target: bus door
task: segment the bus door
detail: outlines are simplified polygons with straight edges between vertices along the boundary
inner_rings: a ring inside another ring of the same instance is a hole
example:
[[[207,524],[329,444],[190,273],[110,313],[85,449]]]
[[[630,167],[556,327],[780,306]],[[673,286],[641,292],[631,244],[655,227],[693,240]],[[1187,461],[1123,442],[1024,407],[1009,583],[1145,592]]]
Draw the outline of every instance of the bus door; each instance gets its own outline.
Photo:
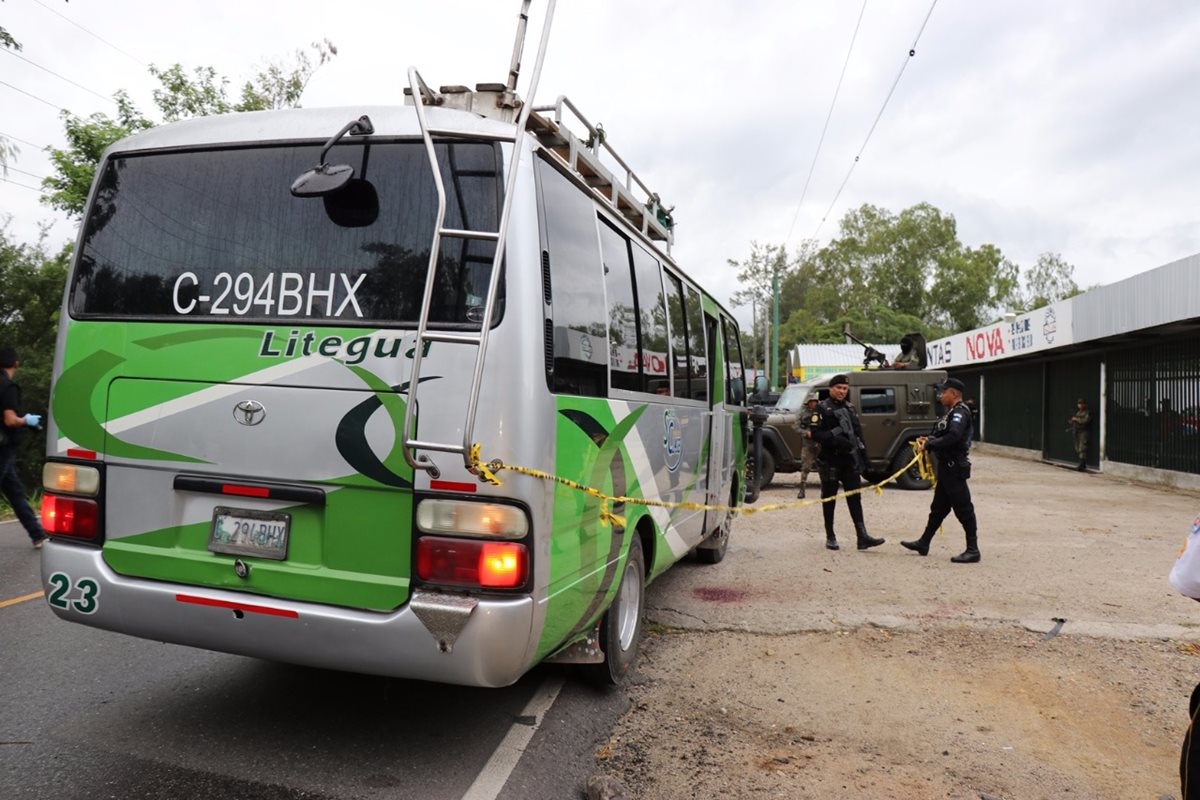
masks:
[[[722,354],[722,358],[717,359],[720,326],[717,319],[705,313],[704,320],[708,354],[707,385],[710,448],[708,456],[706,505],[728,505],[731,499],[730,490],[734,457],[731,427],[731,414],[724,408],[724,361],[729,357],[727,353]],[[706,534],[718,529],[725,521],[729,511],[708,509],[706,513],[704,530]]]

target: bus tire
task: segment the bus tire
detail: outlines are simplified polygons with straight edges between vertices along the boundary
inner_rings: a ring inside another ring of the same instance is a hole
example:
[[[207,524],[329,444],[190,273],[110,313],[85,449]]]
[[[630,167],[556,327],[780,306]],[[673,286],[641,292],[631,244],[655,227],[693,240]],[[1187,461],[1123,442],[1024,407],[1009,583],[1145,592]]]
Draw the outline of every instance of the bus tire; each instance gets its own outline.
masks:
[[[698,561],[705,564],[716,564],[722,561],[726,554],[732,525],[733,512],[728,512],[720,527],[699,547],[695,551]]]
[[[643,613],[645,590],[645,567],[641,542],[636,532],[630,532],[631,538],[628,555],[616,596],[602,619],[600,629],[600,644],[605,656],[604,663],[584,665],[585,672],[589,680],[600,685],[616,685],[621,683],[636,660],[643,628]]]
[[[932,487],[931,480],[921,478],[919,468],[914,464],[898,476],[895,482],[898,487],[905,490],[926,490]],[[910,448],[904,447],[895,456],[890,469],[893,474],[912,459],[912,452]]]

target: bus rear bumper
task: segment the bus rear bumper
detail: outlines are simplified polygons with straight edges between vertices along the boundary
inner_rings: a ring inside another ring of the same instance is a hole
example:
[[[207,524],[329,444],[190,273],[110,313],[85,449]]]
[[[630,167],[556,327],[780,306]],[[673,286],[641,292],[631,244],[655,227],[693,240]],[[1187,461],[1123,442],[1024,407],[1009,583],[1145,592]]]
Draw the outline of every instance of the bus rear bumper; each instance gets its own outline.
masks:
[[[42,579],[51,608],[61,619],[154,640],[322,668],[474,686],[496,687],[512,684],[532,665],[534,603],[531,597],[477,598],[453,640],[433,635],[408,604],[394,612],[378,613],[124,576],[111,570],[98,550],[49,540],[42,552]],[[447,605],[462,608],[464,595],[446,595]],[[436,603],[438,595],[424,594],[425,604]]]

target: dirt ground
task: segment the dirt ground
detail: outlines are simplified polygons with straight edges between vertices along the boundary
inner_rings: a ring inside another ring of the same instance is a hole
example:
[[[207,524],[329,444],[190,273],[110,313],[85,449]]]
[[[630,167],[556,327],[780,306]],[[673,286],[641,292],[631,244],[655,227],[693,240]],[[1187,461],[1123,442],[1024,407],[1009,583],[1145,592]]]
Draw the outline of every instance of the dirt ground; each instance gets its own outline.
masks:
[[[952,516],[925,559],[901,548],[898,540],[920,534],[932,494],[891,489],[865,498],[867,527],[887,544],[858,553],[844,506],[837,508],[842,551],[824,550],[820,510],[814,506],[743,516],[736,522],[727,559],[717,566],[685,561],[652,584],[648,593],[649,626],[628,712],[597,756],[597,771],[622,779],[635,800],[682,798],[848,798],[1031,800],[1037,798],[1178,799],[1178,756],[1190,691],[1200,678],[1200,605],[1176,595],[1165,577],[1200,508],[1200,493],[1160,488],[977,451],[971,483],[980,524],[981,564],[955,565],[948,558],[963,548],[962,530]],[[794,499],[796,476],[783,476],[758,504]]]

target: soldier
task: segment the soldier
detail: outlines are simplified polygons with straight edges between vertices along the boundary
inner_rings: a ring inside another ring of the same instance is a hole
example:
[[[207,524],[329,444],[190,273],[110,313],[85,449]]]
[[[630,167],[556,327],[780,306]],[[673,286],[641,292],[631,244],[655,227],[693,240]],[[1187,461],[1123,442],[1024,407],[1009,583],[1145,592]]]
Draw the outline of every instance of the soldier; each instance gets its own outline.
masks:
[[[805,433],[801,452],[800,485],[797,497],[802,500],[806,495],[806,484],[809,473],[815,469],[819,445]],[[805,402],[805,406],[798,415],[797,424],[802,431],[806,431],[821,420],[817,411],[818,397],[809,397]]]
[[[918,357],[914,348],[914,342],[912,338],[908,336],[901,337],[901,351],[891,363],[892,368],[899,369],[905,369],[909,368],[916,369],[920,368]]]
[[[838,492],[839,482],[846,491],[858,489],[861,484],[861,474],[866,462],[861,426],[854,406],[846,400],[849,389],[847,376],[838,373],[829,382],[829,397],[818,404],[816,411],[817,420],[806,430],[806,437],[812,439],[820,445],[817,464],[821,482],[821,498],[833,498]],[[862,550],[883,544],[885,539],[870,537],[865,527],[860,496],[856,494],[845,499],[857,533],[857,549]],[[834,530],[834,500],[826,500],[822,505],[826,537],[826,548],[832,550],[840,549]]]
[[[1078,398],[1077,403],[1077,409],[1073,415],[1068,418],[1068,423],[1074,435],[1074,443],[1075,451],[1079,459],[1078,470],[1085,472],[1087,468],[1087,452],[1090,434],[1091,413],[1084,398]]]
[[[934,534],[951,510],[965,529],[966,551],[950,559],[956,563],[975,563],[981,560],[977,539],[977,522],[967,481],[971,475],[968,454],[972,439],[972,423],[970,409],[961,401],[965,385],[959,379],[949,378],[940,387],[940,401],[948,410],[930,435],[917,440],[920,449],[934,452],[937,456],[937,482],[925,531],[919,540],[901,541],[902,546],[923,556],[927,555]]]

